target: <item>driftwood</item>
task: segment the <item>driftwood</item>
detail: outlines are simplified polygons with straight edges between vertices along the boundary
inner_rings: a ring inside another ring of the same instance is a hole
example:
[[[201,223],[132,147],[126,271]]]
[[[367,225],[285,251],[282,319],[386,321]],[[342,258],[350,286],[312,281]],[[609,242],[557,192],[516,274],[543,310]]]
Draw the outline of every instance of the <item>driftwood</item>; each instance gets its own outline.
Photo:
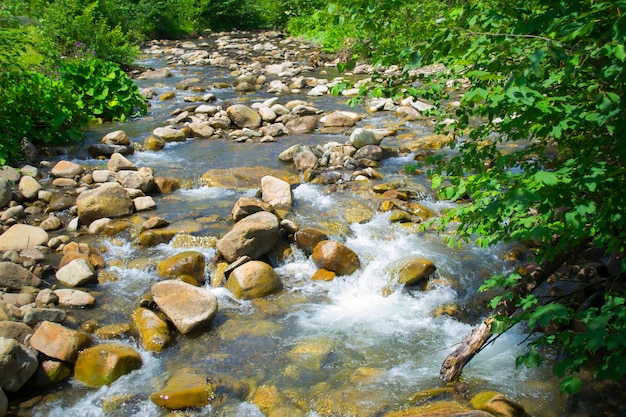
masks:
[[[491,316],[471,331],[463,340],[452,353],[449,354],[442,364],[440,371],[440,377],[442,381],[447,382],[455,381],[459,378],[463,368],[489,341],[493,335],[492,330],[493,316],[511,316],[517,309],[514,302],[506,300],[502,300],[494,310]],[[539,265],[533,265],[525,272],[521,279],[511,290],[516,297],[524,297],[531,293],[538,286],[545,281],[569,258],[569,254],[556,255],[554,259],[546,261]]]

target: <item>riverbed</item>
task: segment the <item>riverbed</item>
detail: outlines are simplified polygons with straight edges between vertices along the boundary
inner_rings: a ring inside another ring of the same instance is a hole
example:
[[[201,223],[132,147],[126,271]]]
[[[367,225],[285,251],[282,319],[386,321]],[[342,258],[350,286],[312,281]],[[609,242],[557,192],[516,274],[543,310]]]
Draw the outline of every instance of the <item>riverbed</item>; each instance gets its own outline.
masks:
[[[452,203],[436,200],[424,175],[408,175],[403,168],[413,162],[414,153],[400,153],[383,160],[378,170],[383,177],[364,184],[321,185],[302,181],[292,187],[294,203],[286,217],[302,227],[318,227],[359,254],[362,267],[354,274],[327,281],[310,280],[317,268],[304,252],[293,246],[285,257],[275,257],[275,269],[285,286],[279,293],[257,300],[237,300],[223,287],[210,286],[212,269],[207,268],[207,288],[217,296],[220,308],[210,330],[194,337],[178,336],[174,345],[159,353],[144,351],[131,336],[122,341],[141,352],[143,367],[100,389],[88,389],[73,380],[25,405],[20,415],[49,416],[173,416],[150,401],[150,394],[161,388],[165,378],[176,370],[190,368],[240,383],[241,390],[207,406],[175,415],[265,416],[253,399],[260,387],[273,387],[294,416],[375,416],[417,404],[416,392],[442,387],[438,372],[443,360],[482,317],[484,303],[478,303],[477,287],[491,274],[509,271],[515,265],[504,260],[507,246],[484,250],[470,244],[449,248],[442,235],[392,221],[369,192],[374,184],[402,181],[403,187],[422,197],[419,202],[437,214]],[[293,166],[280,161],[278,155],[294,144],[320,145],[331,141],[345,143],[350,131],[335,133],[316,132],[282,136],[267,144],[254,141],[238,142],[226,137],[170,143],[161,151],[138,151],[128,157],[136,166],[153,168],[156,175],[178,177],[183,187],[174,193],[155,196],[157,210],[137,216],[144,219],[151,215],[162,216],[187,237],[152,247],[140,246],[129,232],[89,239],[103,250],[108,272],[115,278],[89,288],[97,296],[98,306],[92,310],[72,311],[69,318],[76,323],[94,319],[102,326],[126,321],[153,284],[160,280],[155,271],[155,263],[182,250],[197,250],[212,260],[217,252],[210,238],[218,238],[231,228],[230,210],[240,196],[255,196],[261,184],[246,189],[209,187],[200,180],[208,169],[274,169],[295,172]],[[99,167],[104,162],[88,157],[86,150],[106,133],[122,128],[133,142],[140,143],[177,110],[189,105],[183,98],[191,93],[176,90],[176,83],[190,77],[199,77],[206,90],[196,94],[213,93],[216,105],[259,103],[275,96],[265,88],[241,94],[233,88],[214,88],[215,83],[232,81],[233,65],[175,65],[162,55],[146,54],[139,64],[154,68],[167,67],[173,75],[159,80],[137,80],[138,87],[154,91],[147,116],[122,123],[107,123],[89,129],[85,144],[66,156],[86,166]],[[523,406],[531,416],[562,416],[567,404],[558,392],[558,383],[546,367],[535,369],[515,368],[515,357],[523,352],[524,329],[513,329],[482,352],[464,369],[462,382],[437,399],[466,402],[475,392],[495,389]],[[427,290],[397,287],[389,292],[389,265],[407,256],[421,256],[429,259],[438,267]],[[324,112],[349,109],[363,115],[357,127],[386,128],[399,124],[392,112],[371,113],[364,106],[348,109],[344,95],[307,96],[306,91],[279,95],[280,103],[296,99],[308,100]],[[396,135],[383,139],[383,146],[401,148],[404,134],[413,137],[432,134],[431,120],[404,122]],[[303,75],[331,80],[340,75],[333,66],[318,66]],[[288,57],[305,63],[312,51],[303,47]],[[212,51],[216,36],[192,41]],[[160,94],[175,91],[175,98],[161,101]],[[282,37],[263,40],[280,48]],[[238,62],[253,60],[252,52],[236,58]],[[453,314],[442,313],[448,305],[457,309]],[[239,41],[255,34],[238,34]]]

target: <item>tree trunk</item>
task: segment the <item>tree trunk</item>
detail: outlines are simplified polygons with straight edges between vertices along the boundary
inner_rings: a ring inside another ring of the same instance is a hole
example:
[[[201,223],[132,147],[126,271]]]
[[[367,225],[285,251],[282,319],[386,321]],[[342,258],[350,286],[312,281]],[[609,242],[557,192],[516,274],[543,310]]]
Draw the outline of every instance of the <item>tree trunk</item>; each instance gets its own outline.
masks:
[[[482,323],[473,329],[461,342],[454,351],[447,356],[442,365],[440,371],[440,378],[445,382],[450,382],[458,379],[464,366],[481,350],[493,335],[491,331],[492,327],[493,317],[499,315],[511,316],[517,309],[514,301],[504,300],[498,304],[491,315]],[[525,297],[532,292],[535,288],[548,279],[550,275],[554,272],[569,258],[570,253],[555,256],[553,260],[545,261],[539,265],[534,265],[523,275],[521,280],[511,289],[514,295],[514,299]]]

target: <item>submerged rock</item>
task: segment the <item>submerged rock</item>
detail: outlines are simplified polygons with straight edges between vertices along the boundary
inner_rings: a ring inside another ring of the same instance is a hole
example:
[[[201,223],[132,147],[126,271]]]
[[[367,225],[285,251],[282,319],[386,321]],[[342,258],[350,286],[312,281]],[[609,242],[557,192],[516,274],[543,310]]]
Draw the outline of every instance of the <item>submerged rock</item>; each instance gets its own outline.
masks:
[[[106,343],[86,349],[80,353],[76,362],[74,375],[75,379],[90,387],[99,387],[110,384],[122,376],[127,374],[134,370],[139,369],[143,363],[139,354],[131,347],[119,344],[111,343]]]
[[[136,336],[138,337],[142,347],[147,350],[157,352],[161,351],[173,343],[174,339],[169,329],[167,322],[159,317],[154,311],[141,307],[135,310],[131,316],[132,327]]]
[[[202,253],[195,251],[184,251],[159,262],[157,266],[158,275],[163,278],[171,279],[185,276],[189,276],[193,278],[198,282],[203,283],[205,279],[205,269],[206,263],[204,255]]]
[[[326,240],[318,243],[313,250],[312,257],[313,261],[318,268],[335,272],[338,275],[350,275],[360,268],[360,262],[357,254],[349,248],[341,243],[330,240]]]

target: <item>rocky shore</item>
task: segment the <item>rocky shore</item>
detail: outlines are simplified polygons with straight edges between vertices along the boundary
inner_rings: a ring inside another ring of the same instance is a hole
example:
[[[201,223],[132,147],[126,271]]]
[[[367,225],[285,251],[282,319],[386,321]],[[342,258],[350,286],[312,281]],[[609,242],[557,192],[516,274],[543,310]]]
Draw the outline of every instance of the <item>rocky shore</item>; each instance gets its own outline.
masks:
[[[448,143],[449,137],[406,135],[401,146],[387,146],[384,142],[410,121],[434,122],[423,114],[432,105],[411,98],[398,102],[385,98],[366,103],[367,112],[393,112],[398,122],[391,128],[356,127],[363,116],[357,112],[342,110],[325,112],[306,100],[283,100],[283,95],[296,93],[312,97],[330,94],[343,77],[331,80],[307,75],[313,70],[333,66],[336,62],[325,62],[316,47],[273,33],[257,34],[224,34],[213,39],[174,43],[153,41],[144,51],[146,55],[164,57],[169,67],[210,65],[228,68],[233,81],[208,86],[193,76],[177,84],[175,91],[158,96],[149,87],[142,92],[151,101],[165,101],[182,94],[188,106],[173,111],[170,118],[141,141],[131,142],[124,130],[111,131],[88,149],[89,156],[103,161],[97,169],[64,159],[53,163],[44,159],[14,168],[4,166],[0,172],[0,253],[0,416],[20,412],[11,400],[56,387],[69,378],[89,388],[106,385],[142,366],[139,348],[157,354],[182,338],[208,332],[219,308],[217,298],[206,286],[226,288],[237,299],[250,300],[278,293],[284,287],[271,259],[283,259],[295,246],[310,256],[318,270],[310,279],[324,281],[355,273],[364,262],[348,245],[329,238],[329,231],[294,222],[289,216],[293,202],[292,185],[304,182],[326,185],[332,190],[349,190],[369,195],[379,211],[392,211],[391,220],[411,227],[437,214],[418,202],[427,190],[408,187],[400,181],[387,182],[377,168],[387,157],[412,154],[418,159]],[[97,308],[98,285],[111,279],[98,239],[128,232],[138,246],[149,247],[168,242],[181,234],[159,215],[159,198],[182,188],[178,178],[160,176],[152,168],[136,166],[128,157],[138,151],[164,151],[166,143],[193,140],[226,140],[236,142],[278,142],[281,136],[312,133],[342,133],[348,140],[315,145],[304,143],[286,148],[279,154],[286,170],[209,170],[200,178],[205,185],[229,188],[259,188],[256,196],[240,197],[232,207],[232,226],[223,236],[208,236],[205,243],[216,249],[217,255],[212,260],[191,249],[157,261],[155,270],[161,280],[147,289],[127,322],[109,326],[72,320],[72,310]],[[150,395],[151,401],[166,410],[194,409],[214,402],[217,394],[252,401],[266,416],[305,415],[309,410],[300,408],[270,385],[252,387],[232,378],[211,378],[194,369],[182,368],[169,377],[163,387]],[[426,400],[454,397],[454,386],[420,392],[410,404],[425,404],[383,414],[387,416],[526,416],[523,408],[497,392],[481,392],[469,402]],[[424,257],[407,257],[389,266],[397,278],[381,291],[389,294],[404,286],[419,286],[426,290],[436,265]],[[276,96],[261,102],[222,105],[209,90],[232,87],[245,98],[245,93],[263,90]],[[135,74],[140,79],[158,80],[172,76],[168,67]],[[363,64],[344,77],[359,76],[363,83],[373,69]],[[335,415],[332,407],[314,410],[320,415]],[[131,334],[138,343],[135,348],[122,341]],[[356,94],[356,89],[342,91],[344,95]]]

